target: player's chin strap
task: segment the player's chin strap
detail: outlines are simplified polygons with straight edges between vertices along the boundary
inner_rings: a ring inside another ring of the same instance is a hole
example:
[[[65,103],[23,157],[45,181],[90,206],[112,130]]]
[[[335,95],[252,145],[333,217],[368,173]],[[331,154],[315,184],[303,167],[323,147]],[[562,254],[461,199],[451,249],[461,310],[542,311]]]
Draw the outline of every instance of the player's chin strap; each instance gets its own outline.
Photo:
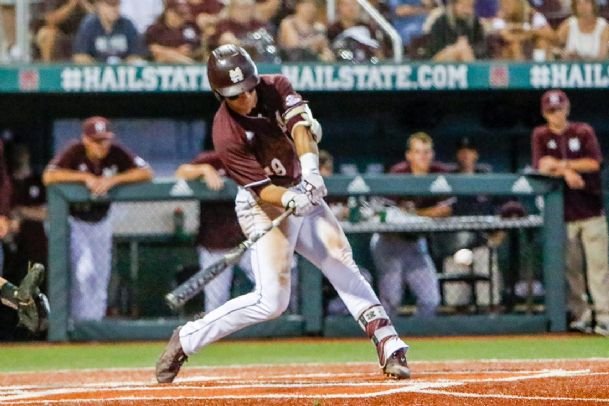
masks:
[[[388,358],[397,350],[404,348],[404,343],[400,340],[396,331],[385,311],[381,305],[374,305],[363,312],[358,318],[358,322],[376,347],[381,368],[385,367]]]

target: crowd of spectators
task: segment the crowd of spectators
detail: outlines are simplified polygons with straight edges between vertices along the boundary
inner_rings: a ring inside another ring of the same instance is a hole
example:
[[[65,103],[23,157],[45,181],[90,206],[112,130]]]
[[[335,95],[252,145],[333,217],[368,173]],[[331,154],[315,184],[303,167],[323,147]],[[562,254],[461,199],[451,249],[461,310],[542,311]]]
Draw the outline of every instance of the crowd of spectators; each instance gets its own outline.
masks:
[[[335,17],[329,20],[325,0],[38,0],[32,2],[31,38],[34,60],[45,62],[107,63],[134,62],[192,63],[205,62],[210,50],[221,44],[234,43],[246,48],[258,62],[304,61],[372,63],[393,58],[389,37],[369,15],[362,11],[356,0],[336,0]],[[370,2],[394,27],[402,40],[406,57],[410,59],[431,59],[439,61],[468,62],[478,59],[525,60],[599,60],[607,57],[609,47],[608,7],[595,0],[552,0],[375,0]],[[15,47],[15,5],[2,5],[1,14],[3,46],[2,55],[5,60],[19,60],[23,53]]]

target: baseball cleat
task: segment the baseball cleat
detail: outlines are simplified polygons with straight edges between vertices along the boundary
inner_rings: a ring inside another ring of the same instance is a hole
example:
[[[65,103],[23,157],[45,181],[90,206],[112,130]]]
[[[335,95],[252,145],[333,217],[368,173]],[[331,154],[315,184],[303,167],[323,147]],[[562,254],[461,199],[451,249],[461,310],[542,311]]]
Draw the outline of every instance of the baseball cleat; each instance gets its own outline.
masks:
[[[586,334],[590,334],[593,333],[592,323],[590,321],[582,320],[575,320],[569,324],[569,328],[571,331],[575,331]]]
[[[609,337],[609,324],[600,324],[596,323],[598,324],[594,327],[594,333],[605,337]]]
[[[383,370],[384,374],[389,377],[395,379],[409,379],[411,375],[410,370],[408,366],[404,349],[399,349],[392,354],[387,361]]]
[[[179,334],[181,327],[177,327],[174,331],[164,351],[159,358],[156,364],[156,378],[159,383],[172,383],[184,362],[188,359],[181,346]]]

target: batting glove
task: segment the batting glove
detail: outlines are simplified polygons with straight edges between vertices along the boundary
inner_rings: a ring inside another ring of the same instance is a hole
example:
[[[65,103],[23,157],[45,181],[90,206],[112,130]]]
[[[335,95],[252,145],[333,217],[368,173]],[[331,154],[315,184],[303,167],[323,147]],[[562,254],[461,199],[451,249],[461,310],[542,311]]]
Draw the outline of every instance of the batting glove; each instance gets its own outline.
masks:
[[[281,200],[282,204],[286,209],[290,208],[294,208],[294,215],[299,216],[305,216],[312,212],[315,207],[314,203],[310,200],[309,196],[303,193],[297,193],[288,189],[282,196]]]
[[[302,171],[302,178],[301,187],[303,190],[314,204],[318,204],[327,194],[327,189],[323,179],[319,171],[319,159],[316,153],[306,153],[301,156],[300,160]]]

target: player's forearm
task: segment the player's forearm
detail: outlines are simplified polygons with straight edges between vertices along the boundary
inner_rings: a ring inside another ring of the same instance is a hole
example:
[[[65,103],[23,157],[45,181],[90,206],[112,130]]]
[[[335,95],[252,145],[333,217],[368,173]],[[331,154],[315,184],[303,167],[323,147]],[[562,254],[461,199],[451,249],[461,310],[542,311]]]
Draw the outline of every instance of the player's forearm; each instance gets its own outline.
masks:
[[[92,64],[96,62],[94,58],[88,54],[84,54],[80,53],[82,54],[74,54],[72,58],[73,62],[79,64]]]
[[[201,164],[197,165],[193,164],[181,164],[178,168],[175,174],[176,177],[186,180],[193,180],[205,176],[206,166],[210,166],[207,164]]]
[[[276,206],[283,207],[282,198],[284,194],[289,190],[285,188],[271,184],[262,189],[259,193],[260,199],[267,203],[271,204]]]
[[[46,170],[43,174],[43,184],[48,185],[58,183],[85,183],[92,174],[85,172],[73,170],[63,169],[52,169]]]
[[[598,172],[600,169],[600,164],[597,160],[590,158],[579,158],[581,159],[567,160],[563,161],[563,167],[571,169],[579,173],[583,173]]]
[[[293,129],[293,138],[295,145],[296,151],[299,157],[307,153],[313,153],[319,155],[317,143],[307,127],[303,125],[300,125]]]
[[[442,217],[447,217],[452,215],[452,209],[450,206],[442,205],[437,205],[432,207],[417,209],[417,215],[422,216],[435,218]]]
[[[22,219],[36,221],[44,221],[47,217],[47,213],[48,211],[46,205],[42,205],[40,206],[20,206],[15,209],[16,215]]]
[[[64,22],[70,15],[74,9],[77,5],[77,3],[69,1],[61,7],[49,13],[45,17],[45,21],[50,25],[56,26]]]
[[[151,168],[135,168],[113,176],[113,182],[115,186],[122,184],[150,181],[153,177],[153,172]]]

